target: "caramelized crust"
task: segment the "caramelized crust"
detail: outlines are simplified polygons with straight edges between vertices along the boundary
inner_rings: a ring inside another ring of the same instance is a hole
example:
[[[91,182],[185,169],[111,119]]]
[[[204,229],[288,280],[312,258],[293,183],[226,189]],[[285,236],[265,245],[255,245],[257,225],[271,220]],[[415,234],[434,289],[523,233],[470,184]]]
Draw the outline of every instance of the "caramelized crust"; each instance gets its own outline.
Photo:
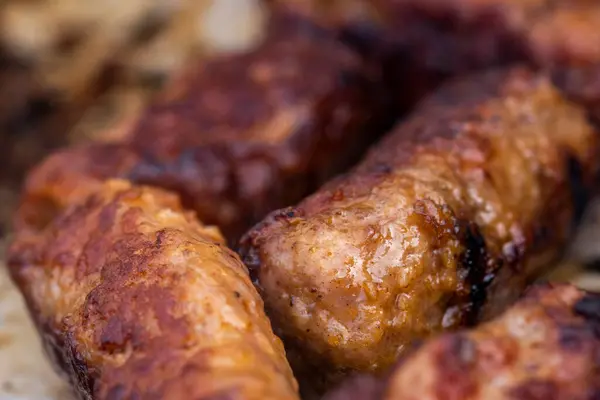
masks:
[[[551,286],[540,286],[530,289],[524,298],[500,317],[473,330],[443,335],[426,343],[412,354],[401,360],[385,379],[362,377],[347,383],[337,391],[326,396],[326,400],[478,400],[585,400],[598,398],[600,394],[600,296],[583,292],[572,286],[565,285]]]
[[[44,204],[62,208],[62,194],[82,180],[102,180],[115,177],[174,190],[180,194],[185,205],[197,211],[202,222],[218,225],[229,239],[234,239],[270,210],[296,202],[328,177],[349,165],[376,136],[376,124],[380,123],[385,101],[377,74],[368,72],[359,57],[335,39],[329,32],[290,14],[279,12],[274,14],[266,40],[259,48],[246,54],[218,59],[193,68],[172,85],[157,104],[149,108],[133,132],[123,142],[115,144],[98,144],[57,153],[35,170],[26,185],[23,210],[18,218],[18,225],[39,224],[36,210]]]
[[[302,367],[314,363],[331,376],[342,375],[350,370],[380,371],[390,366],[411,342],[440,331],[474,323],[497,314],[519,296],[528,282],[540,272],[540,268],[561,249],[596,170],[597,135],[582,111],[567,102],[544,76],[539,76],[524,69],[487,73],[448,85],[418,107],[417,111],[383,140],[351,173],[329,183],[295,207],[276,211],[250,231],[241,241],[241,253],[263,295],[270,317],[292,351],[302,355]]]
[[[239,258],[225,246],[218,230],[200,225],[191,213],[183,212],[176,195],[157,189],[135,186],[116,179],[103,184],[87,199],[72,197],[74,204],[59,215],[44,230],[20,232],[8,251],[10,272],[23,293],[49,354],[71,380],[82,399],[298,399],[295,381],[289,368],[281,342],[273,333],[263,310],[263,304]]]

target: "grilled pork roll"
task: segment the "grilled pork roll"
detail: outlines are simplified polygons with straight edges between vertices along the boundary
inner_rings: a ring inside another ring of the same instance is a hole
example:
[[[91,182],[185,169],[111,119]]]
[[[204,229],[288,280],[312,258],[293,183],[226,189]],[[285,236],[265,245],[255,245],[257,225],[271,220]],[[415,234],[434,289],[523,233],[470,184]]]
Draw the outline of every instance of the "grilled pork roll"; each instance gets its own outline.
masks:
[[[118,178],[173,190],[180,194],[185,206],[196,210],[202,222],[218,225],[228,239],[234,241],[248,228],[273,209],[292,204],[315,189],[328,178],[357,161],[367,144],[374,141],[387,114],[386,97],[377,73],[366,66],[358,55],[340,42],[328,31],[290,13],[275,12],[264,42],[260,47],[248,53],[221,58],[196,65],[180,77],[141,118],[136,128],[117,143],[97,144],[69,149],[52,156],[33,173],[26,184],[23,206],[16,226],[44,224],[42,208],[62,208],[62,194],[75,188],[81,180],[100,180]]]
[[[11,274],[21,290],[48,352],[73,384],[82,399],[281,399],[298,400],[297,385],[289,367],[281,342],[273,333],[262,302],[238,256],[226,247],[218,230],[198,223],[193,213],[183,211],[176,195],[159,189],[132,185],[125,181],[116,180],[95,186],[88,197],[70,196],[70,204],[43,229],[18,232],[8,252],[8,262]]]
[[[412,354],[404,358],[382,379],[365,376],[352,379],[336,391],[327,396],[326,400],[416,400],[420,399],[441,400],[524,400],[535,399],[580,400],[596,398],[600,393],[600,295],[586,293],[570,285],[541,286],[530,289],[524,298],[498,318],[475,329],[443,335],[424,344]]]
[[[483,0],[374,0],[372,5],[385,19],[381,42],[389,64],[389,75],[399,89],[397,98],[406,106],[412,106],[416,100],[447,78],[495,66],[524,62],[536,67],[551,71],[556,81],[572,98],[586,103],[600,118],[600,32],[597,28],[600,23],[600,2],[587,0]]]
[[[525,287],[562,248],[597,172],[598,135],[583,111],[565,99],[547,77],[519,68],[486,73],[449,84],[423,103],[372,150],[354,170],[328,184],[296,206],[274,212],[245,235],[239,248],[263,297],[272,322],[292,352],[300,355],[299,368],[330,380],[354,370],[378,372],[387,369],[412,341],[492,317],[520,296]]]

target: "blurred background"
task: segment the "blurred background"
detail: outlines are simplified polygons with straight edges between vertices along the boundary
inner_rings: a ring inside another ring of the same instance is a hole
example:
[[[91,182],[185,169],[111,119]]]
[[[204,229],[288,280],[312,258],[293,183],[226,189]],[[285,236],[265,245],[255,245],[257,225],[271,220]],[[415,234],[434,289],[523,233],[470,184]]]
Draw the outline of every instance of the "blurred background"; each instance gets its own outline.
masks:
[[[190,1],[138,0],[117,1],[67,0],[45,0],[37,1],[7,0],[0,3],[0,147],[2,151],[0,162],[0,233],[7,231],[11,213],[16,200],[15,194],[26,170],[54,148],[92,140],[101,141],[116,140],[124,134],[150,99],[188,64],[201,59],[251,48],[259,42],[264,29],[266,9],[258,0],[194,0]]]
[[[10,220],[18,198],[19,189],[27,170],[55,148],[93,141],[112,142],[126,136],[146,106],[161,95],[189,66],[226,54],[250,51],[263,40],[269,15],[268,4],[279,0],[2,0],[0,4],[0,239],[5,242],[10,237]],[[68,399],[69,395],[64,383],[56,377],[44,358],[20,298],[1,267],[0,272],[0,400],[47,399]],[[562,264],[549,278],[556,280],[571,280],[586,288],[600,290],[600,274],[595,272],[600,254],[600,202],[596,202],[587,212],[583,224]],[[304,13],[317,15],[324,24],[334,25],[350,19],[378,21],[367,0],[287,0],[288,5]]]

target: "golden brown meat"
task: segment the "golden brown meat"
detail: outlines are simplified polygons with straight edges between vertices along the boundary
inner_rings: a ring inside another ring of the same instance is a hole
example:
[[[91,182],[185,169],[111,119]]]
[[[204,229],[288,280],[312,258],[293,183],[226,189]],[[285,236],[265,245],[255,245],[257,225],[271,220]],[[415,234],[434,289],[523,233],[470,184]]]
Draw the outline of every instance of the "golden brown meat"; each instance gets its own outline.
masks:
[[[540,266],[559,251],[570,231],[576,208],[597,169],[597,134],[581,110],[566,101],[545,77],[521,68],[488,73],[451,84],[419,106],[416,112],[383,140],[351,173],[329,183],[295,207],[276,211],[250,231],[241,241],[241,252],[262,293],[270,317],[291,350],[302,354],[305,363],[318,365],[331,375],[342,375],[350,370],[379,371],[390,366],[413,340],[492,317],[519,296],[527,283],[540,272]]]
[[[296,384],[289,368],[281,342],[273,333],[263,310],[263,304],[239,258],[225,246],[218,230],[200,225],[191,213],[183,212],[176,195],[161,190],[130,185],[127,181],[114,180],[106,183],[87,199],[75,195],[69,198],[71,205],[43,230],[19,232],[8,253],[10,272],[22,291],[48,351],[71,380],[81,397],[87,399],[297,399]]]
[[[327,400],[493,400],[583,400],[596,399],[600,394],[600,295],[586,293],[570,285],[541,285],[530,290],[524,298],[500,317],[473,330],[443,335],[426,343],[412,354],[402,359],[386,378],[379,380],[368,377],[357,378],[326,397]]]
[[[119,144],[101,144],[68,150],[52,157],[34,172],[26,187],[25,202],[33,211],[33,216],[25,212],[27,223],[34,223],[40,204],[53,204],[59,208],[64,187],[82,180],[116,177],[172,189],[180,193],[185,205],[195,209],[204,222],[218,225],[232,240],[272,209],[294,203],[332,175],[353,162],[368,143],[375,139],[384,109],[385,97],[377,75],[365,69],[360,58],[325,31],[293,15],[281,12],[273,17],[266,41],[261,47],[250,53],[216,60],[193,68],[164,94],[162,101],[149,109],[129,138]]]
[[[384,39],[392,52],[390,72],[398,87],[398,93],[406,105],[412,106],[414,100],[433,88],[443,79],[468,72],[493,66],[510,64],[519,61],[553,70],[559,83],[576,98],[590,102],[600,113],[600,29],[600,2],[591,0],[373,0],[374,6],[378,14],[385,17],[388,30]]]

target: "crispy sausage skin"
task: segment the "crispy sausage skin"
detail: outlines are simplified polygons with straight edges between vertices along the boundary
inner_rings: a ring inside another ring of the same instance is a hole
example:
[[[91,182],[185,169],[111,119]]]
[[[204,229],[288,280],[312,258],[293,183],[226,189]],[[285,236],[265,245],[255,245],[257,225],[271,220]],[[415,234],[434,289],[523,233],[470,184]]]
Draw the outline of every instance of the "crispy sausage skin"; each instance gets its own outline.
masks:
[[[67,208],[42,230],[19,231],[8,252],[10,272],[23,293],[49,354],[68,376],[82,399],[297,399],[296,384],[286,359],[282,344],[272,331],[263,309],[263,304],[238,256],[227,248],[218,230],[199,224],[192,213],[183,212],[176,195],[158,189],[132,185],[125,181],[115,180],[96,187],[96,191],[86,199],[74,196],[69,199],[74,205]]]
[[[399,361],[386,378],[359,377],[344,384],[341,388],[327,396],[326,400],[484,400],[527,400],[531,399],[582,400],[597,398],[600,394],[600,295],[586,293],[570,285],[540,285],[529,290],[525,297],[498,318],[472,330],[443,335],[426,343]]]
[[[351,173],[334,180],[296,206],[274,212],[242,238],[240,251],[264,298],[269,315],[292,352],[299,349],[305,364],[322,365],[332,376],[352,370],[380,371],[390,366],[413,340],[491,317],[515,300],[549,257],[554,256],[568,236],[580,198],[584,198],[596,171],[597,133],[587,121],[585,113],[564,99],[546,77],[521,68],[490,72],[450,84],[420,105],[415,113],[379,143]]]
[[[115,177],[178,191],[185,206],[196,210],[202,222],[218,225],[228,239],[235,239],[269,211],[298,201],[326,179],[357,160],[367,143],[374,141],[385,107],[385,96],[377,74],[365,66],[360,57],[340,42],[329,32],[293,14],[274,11],[265,40],[259,48],[248,53],[221,58],[193,67],[171,86],[157,103],[148,110],[130,135],[120,143],[94,145],[66,150],[51,157],[34,172],[26,185],[24,207],[29,207],[31,212],[21,211],[19,224],[36,224],[41,206],[60,208],[60,194],[83,179],[105,179]]]

